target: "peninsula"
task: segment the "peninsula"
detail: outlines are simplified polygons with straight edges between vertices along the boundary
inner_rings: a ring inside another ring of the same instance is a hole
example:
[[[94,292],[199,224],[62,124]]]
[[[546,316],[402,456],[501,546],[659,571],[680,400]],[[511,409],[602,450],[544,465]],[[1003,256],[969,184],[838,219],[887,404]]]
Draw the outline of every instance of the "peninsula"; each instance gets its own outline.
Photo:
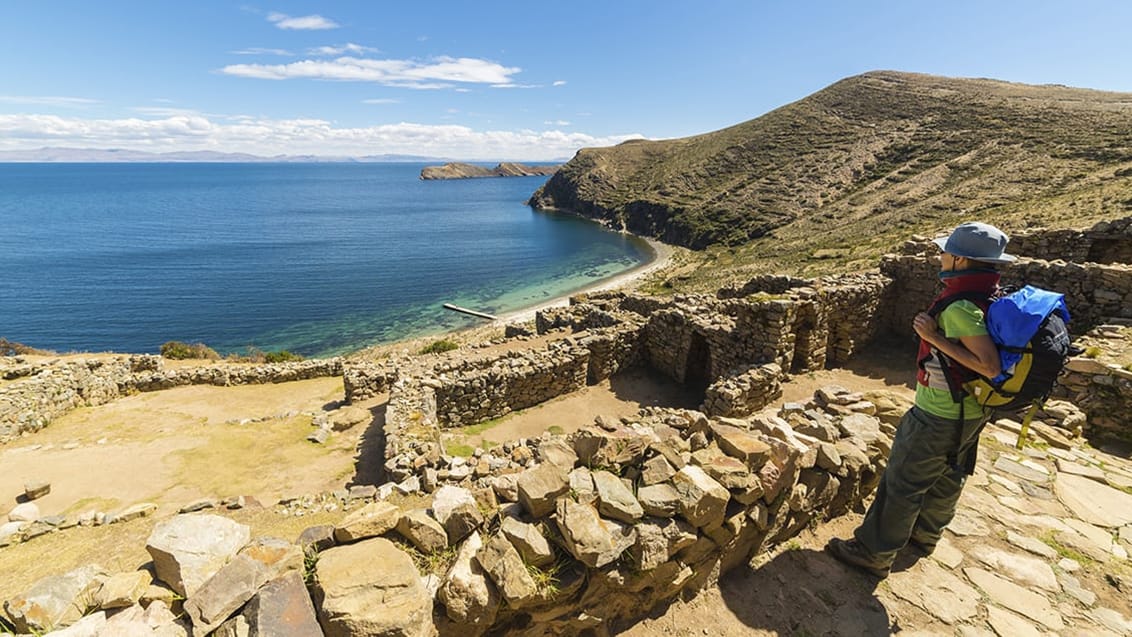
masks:
[[[501,163],[492,168],[465,163],[454,162],[438,166],[425,167],[421,170],[420,179],[425,180],[448,179],[458,179],[490,177],[548,176],[553,174],[562,166],[558,164],[532,166],[519,163],[507,162]]]

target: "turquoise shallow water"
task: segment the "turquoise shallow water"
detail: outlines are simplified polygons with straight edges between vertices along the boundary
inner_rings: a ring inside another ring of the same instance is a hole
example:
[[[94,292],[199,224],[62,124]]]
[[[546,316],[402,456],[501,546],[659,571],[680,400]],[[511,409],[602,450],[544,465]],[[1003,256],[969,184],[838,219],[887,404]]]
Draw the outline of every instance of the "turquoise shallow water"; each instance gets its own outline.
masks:
[[[478,320],[441,309],[445,302],[499,314],[538,304],[638,266],[652,257],[642,240],[616,233],[574,216],[536,211],[523,204],[544,177],[437,181],[419,181],[420,164],[0,164],[0,336],[41,348],[60,350],[154,352],[167,340],[203,342],[226,354],[253,346],[266,350],[288,349],[309,356],[336,354],[367,346],[476,324]]]

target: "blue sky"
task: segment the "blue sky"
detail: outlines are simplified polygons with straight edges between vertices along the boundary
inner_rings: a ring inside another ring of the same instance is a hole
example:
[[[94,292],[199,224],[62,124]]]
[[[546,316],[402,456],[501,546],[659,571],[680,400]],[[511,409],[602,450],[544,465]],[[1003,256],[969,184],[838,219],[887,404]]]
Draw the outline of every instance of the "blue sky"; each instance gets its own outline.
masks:
[[[672,138],[708,132],[754,118],[848,76],[883,69],[1132,92],[1132,2],[1125,0],[1024,1],[994,0],[936,2],[665,0],[430,2],[228,2],[223,1],[0,1],[0,151],[50,146],[149,150],[211,150],[262,154],[359,155],[401,153],[483,160],[568,158],[580,147],[613,144],[631,137]]]

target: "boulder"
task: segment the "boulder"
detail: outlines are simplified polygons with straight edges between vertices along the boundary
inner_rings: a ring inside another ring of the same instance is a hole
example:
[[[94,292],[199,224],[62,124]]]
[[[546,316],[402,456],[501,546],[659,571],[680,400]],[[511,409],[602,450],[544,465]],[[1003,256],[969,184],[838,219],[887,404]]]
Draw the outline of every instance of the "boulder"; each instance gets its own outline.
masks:
[[[723,522],[730,495],[726,488],[710,477],[702,468],[692,465],[687,465],[675,474],[671,482],[680,497],[680,513],[684,518],[697,527],[717,526]]]
[[[525,563],[538,567],[546,566],[554,562],[554,552],[539,526],[526,523],[511,517],[505,517],[502,522],[500,530],[517,550],[523,559]]]
[[[44,481],[32,481],[34,482],[25,483],[25,498],[29,501],[37,499],[50,493],[51,487],[51,483]]]
[[[40,580],[28,591],[5,602],[4,609],[18,633],[44,633],[57,627],[69,625],[79,620],[90,606],[92,588],[99,586],[99,579],[108,575],[97,565],[88,565],[59,576],[48,577]]]
[[[247,637],[321,637],[323,633],[302,576],[298,571],[291,571],[267,583],[251,598],[238,618],[242,618],[247,626]]]
[[[672,485],[667,483],[658,484],[642,487],[638,490],[637,498],[643,509],[647,515],[659,517],[671,517],[676,515],[679,509],[680,495]]]
[[[40,518],[40,511],[38,505],[32,502],[24,502],[17,505],[8,512],[8,518],[9,522],[34,522]]]
[[[314,592],[320,625],[327,637],[346,637],[356,635],[403,637],[431,637],[436,633],[431,619],[433,599],[424,585],[411,558],[390,541],[383,538],[372,538],[353,544],[331,548],[321,554],[316,568],[317,576]]]
[[[475,557],[483,545],[479,532],[474,532],[464,542],[437,593],[437,597],[444,605],[447,616],[464,627],[471,633],[480,634],[493,624],[501,603],[500,595],[488,576]]]
[[[543,463],[532,469],[527,470],[521,473],[518,480],[519,501],[533,517],[539,518],[547,515],[555,510],[555,499],[569,490],[569,481],[567,472],[557,465],[549,463]]]
[[[335,528],[334,537],[338,543],[347,543],[381,535],[388,532],[396,527],[402,515],[400,508],[388,502],[382,501],[377,501],[368,504],[346,516]]]
[[[111,635],[118,636],[153,635],[157,637],[189,637],[190,633],[186,624],[183,619],[178,619],[163,602],[154,602],[144,609],[139,605],[134,605],[115,614],[108,619],[99,637]]]
[[[720,449],[725,453],[745,463],[752,469],[756,469],[764,464],[770,451],[769,445],[750,432],[735,426],[719,423],[712,423],[710,428],[716,442]]]
[[[438,489],[434,494],[432,512],[436,519],[445,528],[449,545],[454,545],[481,527],[484,521],[483,515],[472,492],[464,488],[447,485]]]
[[[411,542],[417,549],[426,554],[442,551],[448,547],[448,538],[447,533],[443,525],[429,515],[425,509],[418,509],[404,513],[398,522],[396,528],[397,532]]]
[[[231,561],[223,567],[186,600],[184,606],[185,613],[193,623],[194,633],[206,634],[215,629],[249,600],[266,583],[289,571],[303,569],[303,556],[301,548],[284,540],[272,538],[262,538],[248,545]]]
[[[94,606],[105,610],[130,607],[138,603],[146,593],[152,582],[150,574],[144,571],[136,571],[132,572],[115,574],[103,581],[102,585],[94,596]]]
[[[599,568],[613,562],[627,549],[634,544],[636,537],[635,529],[631,526],[616,521],[606,520],[600,517],[596,508],[589,504],[577,503],[568,498],[563,498],[558,501],[555,521],[569,551],[575,558],[590,568]]]
[[[146,548],[153,560],[156,577],[182,596],[188,597],[195,593],[207,580],[224,566],[250,539],[250,527],[220,516],[205,514],[181,514],[157,524],[148,539]]]
[[[509,607],[518,608],[536,601],[538,592],[537,584],[531,576],[517,550],[504,535],[496,535],[487,541],[476,554],[476,560],[490,577]]]
[[[643,516],[644,512],[640,504],[619,477],[607,471],[595,471],[592,475],[598,498],[598,509],[600,514],[613,519],[631,523]]]
[[[645,486],[649,486],[661,483],[666,481],[674,475],[676,470],[668,460],[662,455],[657,455],[644,463],[641,474],[641,481]]]
[[[543,440],[539,445],[537,452],[538,457],[541,462],[553,464],[562,468],[567,471],[572,470],[578,461],[578,457],[574,450],[570,445],[560,438],[553,438],[549,440]]]

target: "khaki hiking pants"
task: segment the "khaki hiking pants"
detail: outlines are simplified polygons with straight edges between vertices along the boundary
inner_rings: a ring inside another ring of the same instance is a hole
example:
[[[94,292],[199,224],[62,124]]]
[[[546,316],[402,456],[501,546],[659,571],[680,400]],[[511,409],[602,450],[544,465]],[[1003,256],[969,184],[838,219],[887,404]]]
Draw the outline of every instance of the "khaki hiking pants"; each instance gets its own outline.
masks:
[[[952,519],[966,478],[966,467],[977,451],[978,433],[987,416],[963,422],[956,467],[948,463],[948,456],[956,449],[958,421],[940,418],[913,407],[903,417],[898,426],[888,464],[880,481],[875,498],[855,534],[855,539],[876,556],[878,566],[890,566],[898,552],[912,539],[927,548],[935,547],[945,527]]]

